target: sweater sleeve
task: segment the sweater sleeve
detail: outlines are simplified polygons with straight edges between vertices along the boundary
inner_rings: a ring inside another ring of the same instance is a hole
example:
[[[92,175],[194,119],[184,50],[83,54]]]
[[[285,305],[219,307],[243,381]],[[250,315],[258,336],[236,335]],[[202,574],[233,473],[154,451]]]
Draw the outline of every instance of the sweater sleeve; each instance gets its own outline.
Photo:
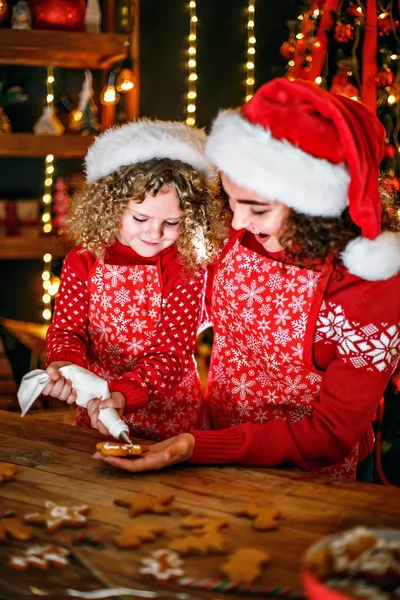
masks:
[[[335,464],[344,459],[361,439],[369,425],[379,401],[396,365],[400,350],[400,336],[399,277],[385,282],[376,282],[345,310],[340,305],[325,306],[325,310],[321,311],[316,327],[316,340],[323,336],[331,342],[335,340],[335,351],[322,376],[320,394],[314,404],[312,413],[298,422],[288,423],[276,420],[263,424],[241,424],[230,429],[215,431],[193,431],[196,441],[191,463],[210,463],[233,462],[251,466],[275,466],[284,464],[298,467],[304,470],[312,470]]]
[[[77,248],[68,253],[64,260],[61,276],[61,284],[55,304],[55,308],[52,323],[48,330],[46,339],[47,345],[46,364],[56,361],[69,361],[87,369],[87,352],[88,344],[87,333],[89,300],[87,286],[88,274],[94,260],[89,253],[80,254]]]
[[[176,266],[174,276],[165,289],[161,319],[156,329],[152,334],[145,348],[131,371],[126,373],[120,378],[110,382],[110,391],[119,391],[125,396],[126,402],[125,412],[129,413],[137,407],[136,398],[138,389],[147,390],[149,400],[161,393],[165,392],[179,384],[187,373],[193,358],[197,333],[204,308],[205,272],[189,276],[177,275]]]

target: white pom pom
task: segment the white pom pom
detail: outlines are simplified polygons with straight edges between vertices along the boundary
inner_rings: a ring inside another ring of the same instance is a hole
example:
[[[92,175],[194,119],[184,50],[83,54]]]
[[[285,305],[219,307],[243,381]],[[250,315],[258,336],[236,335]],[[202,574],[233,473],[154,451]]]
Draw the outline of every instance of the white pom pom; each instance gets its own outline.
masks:
[[[390,232],[384,232],[372,241],[365,238],[359,237],[351,241],[342,253],[342,260],[349,272],[363,279],[371,281],[386,280],[400,272],[400,233]]]

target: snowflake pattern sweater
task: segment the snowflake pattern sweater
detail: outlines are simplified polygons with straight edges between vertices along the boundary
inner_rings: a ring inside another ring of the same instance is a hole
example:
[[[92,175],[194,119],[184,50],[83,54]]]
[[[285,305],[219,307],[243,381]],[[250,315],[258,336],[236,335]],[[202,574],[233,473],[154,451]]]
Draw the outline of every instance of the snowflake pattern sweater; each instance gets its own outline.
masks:
[[[203,428],[207,425],[204,414],[202,392],[193,356],[198,328],[202,317],[204,304],[205,272],[187,277],[180,268],[176,247],[172,246],[149,259],[139,256],[131,249],[116,241],[109,250],[104,261],[99,261],[89,252],[82,252],[77,248],[68,253],[64,261],[60,288],[55,307],[54,318],[47,335],[47,363],[65,360],[89,369],[108,381],[110,390],[122,392],[126,401],[124,420],[128,422],[132,435],[155,439],[162,439],[193,427]],[[77,407],[77,425],[90,426],[86,410]]]
[[[400,351],[400,275],[384,281],[365,281],[351,275],[343,268],[339,274],[323,277],[321,273],[288,265],[283,271],[278,260],[284,255],[268,255],[251,234],[239,232],[227,244],[216,268],[213,287],[213,320],[215,336],[207,394],[214,431],[193,431],[196,441],[191,463],[237,463],[252,466],[290,465],[306,470],[319,470],[354,479],[356,462],[370,453],[373,447],[373,437],[370,425],[380,398],[397,363]]]

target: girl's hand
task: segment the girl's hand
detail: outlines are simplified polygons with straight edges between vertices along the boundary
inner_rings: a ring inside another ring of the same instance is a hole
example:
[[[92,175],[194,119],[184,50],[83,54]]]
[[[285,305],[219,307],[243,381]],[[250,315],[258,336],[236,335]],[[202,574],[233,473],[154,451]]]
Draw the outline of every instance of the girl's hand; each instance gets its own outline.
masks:
[[[99,419],[99,413],[100,409],[110,408],[114,408],[118,413],[121,418],[125,407],[125,397],[119,392],[112,392],[110,398],[106,400],[96,398],[89,401],[87,409],[92,428],[96,429],[104,435],[110,435],[108,430]]]
[[[57,361],[52,363],[47,367],[46,372],[50,380],[41,393],[46,396],[50,396],[56,398],[69,404],[73,404],[76,400],[76,392],[73,390],[71,381],[62,376],[59,370],[62,367],[73,363],[66,361]]]
[[[193,435],[189,433],[184,433],[177,436],[149,446],[149,450],[143,456],[143,458],[121,458],[108,456],[104,456],[101,452],[96,452],[92,457],[98,460],[101,460],[121,469],[132,472],[139,472],[149,470],[157,470],[180,462],[187,461],[192,455],[195,444],[195,439]]]

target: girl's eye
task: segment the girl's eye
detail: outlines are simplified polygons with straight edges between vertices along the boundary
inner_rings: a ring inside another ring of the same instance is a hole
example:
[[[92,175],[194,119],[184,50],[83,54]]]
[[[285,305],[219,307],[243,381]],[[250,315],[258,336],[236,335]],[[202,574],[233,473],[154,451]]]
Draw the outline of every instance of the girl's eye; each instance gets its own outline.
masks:
[[[263,215],[268,213],[272,211],[269,210],[265,210],[260,212],[251,211],[253,215],[260,216],[258,215]]]
[[[178,225],[179,225],[179,221],[167,221],[164,223],[168,226],[174,227]]]
[[[142,219],[138,217],[134,216],[133,215],[133,219],[138,222],[141,223],[147,222],[146,221],[146,219]]]

